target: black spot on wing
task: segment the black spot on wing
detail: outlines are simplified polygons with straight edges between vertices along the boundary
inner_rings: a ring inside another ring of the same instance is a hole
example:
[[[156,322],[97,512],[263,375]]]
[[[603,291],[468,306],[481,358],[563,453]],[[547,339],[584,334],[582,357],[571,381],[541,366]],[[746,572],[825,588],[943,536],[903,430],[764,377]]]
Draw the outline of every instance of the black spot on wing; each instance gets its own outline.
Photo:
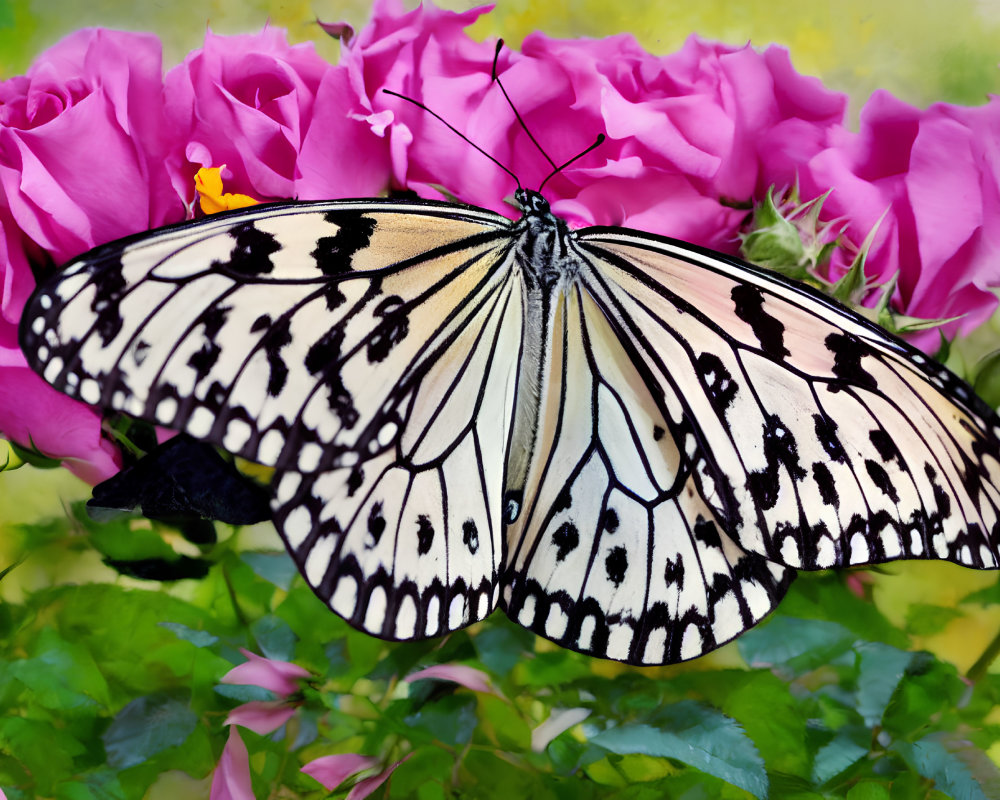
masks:
[[[235,239],[228,263],[213,262],[214,268],[250,277],[269,274],[275,269],[270,257],[282,248],[274,235],[257,229],[253,222],[245,222],[233,227],[229,233]]]
[[[552,508],[552,513],[557,513],[569,509],[572,504],[572,496],[568,486],[565,486],[559,493],[556,498]]]
[[[334,236],[321,237],[317,242],[316,248],[311,254],[315,260],[318,269],[325,275],[332,277],[341,276],[351,271],[351,261],[354,254],[368,247],[377,224],[375,219],[358,211],[332,211],[325,214],[326,221],[339,227]]]
[[[262,314],[255,319],[251,326],[250,332],[255,333],[267,330],[270,326],[272,322],[271,317],[267,314]]]
[[[463,542],[473,555],[479,550],[479,539],[477,527],[474,520],[468,519],[462,524],[463,536]]]
[[[666,585],[675,584],[679,586],[683,586],[684,572],[684,566],[682,557],[678,556],[676,560],[667,559],[665,564],[664,573],[664,578]]]
[[[709,398],[718,411],[725,412],[733,402],[738,392],[738,386],[718,356],[710,353],[703,353],[696,359],[696,368],[708,393]]]
[[[836,507],[839,505],[839,495],[836,489],[831,471],[825,463],[821,462],[815,462],[812,466],[812,472],[814,480],[820,492],[821,498],[824,504]]]
[[[613,534],[618,528],[620,523],[619,518],[614,509],[607,509],[604,513],[602,520],[601,527],[606,531]]]
[[[267,390],[270,396],[275,397],[279,395],[286,384],[289,371],[280,351],[291,343],[290,324],[289,318],[283,317],[271,325],[261,340],[270,371]]]
[[[232,310],[232,306],[213,306],[201,314],[197,322],[204,327],[204,341],[201,348],[190,357],[188,364],[195,370],[197,382],[203,380],[208,374],[217,361],[221,352],[221,348],[216,340],[229,315]]]
[[[886,430],[882,429],[877,429],[870,432],[869,437],[879,456],[884,462],[897,461],[902,465],[901,455],[896,445]]]
[[[120,310],[120,304],[126,288],[126,284],[119,261],[117,265],[110,265],[94,275],[95,294],[91,304],[91,309],[96,315],[95,328],[104,345],[108,345],[118,334],[122,328],[123,322]]]
[[[758,288],[748,284],[738,284],[733,288],[731,295],[737,316],[749,325],[763,352],[774,360],[782,360],[790,354],[783,344],[784,325],[776,318],[767,313],[764,307],[764,295]]]
[[[814,418],[816,436],[829,458],[838,463],[846,463],[847,455],[837,435],[838,426],[830,417],[815,413]]]
[[[375,317],[381,318],[380,322],[376,325],[368,341],[367,348],[367,355],[370,363],[377,363],[383,361],[394,347],[409,334],[409,321],[402,298],[394,295],[383,299],[373,312]]]
[[[658,425],[654,425],[653,431],[653,435],[654,441],[661,441],[665,433],[665,429]]]
[[[368,549],[372,549],[377,546],[386,528],[387,523],[383,515],[382,502],[377,502],[372,505],[367,522],[367,528],[370,539],[365,541],[365,545]]]
[[[432,524],[428,516],[422,514],[417,517],[417,549],[418,555],[425,555],[430,551],[433,541],[435,532]]]
[[[562,562],[570,552],[572,552],[579,544],[579,534],[575,525],[571,522],[564,522],[553,534],[553,543],[557,546],[556,560]]]
[[[721,549],[722,543],[718,530],[714,522],[701,517],[696,520],[693,530],[694,536],[696,540],[706,545],[714,548]]]
[[[763,441],[766,466],[763,470],[748,472],[747,488],[754,501],[764,509],[771,509],[776,502],[780,486],[780,468],[784,467],[793,479],[799,481],[806,477],[806,472],[800,465],[795,441],[790,432],[777,415],[769,413],[765,418]]]
[[[861,363],[862,358],[872,353],[870,347],[855,335],[846,332],[830,333],[824,341],[826,347],[835,356],[832,371],[837,377],[851,384],[876,390],[877,384],[873,376],[864,369]]]
[[[605,568],[608,579],[617,587],[624,581],[628,566],[628,560],[626,548],[622,546],[617,546],[610,550],[605,560]]]
[[[364,469],[360,466],[355,466],[349,475],[347,481],[348,497],[353,497],[364,481]]]

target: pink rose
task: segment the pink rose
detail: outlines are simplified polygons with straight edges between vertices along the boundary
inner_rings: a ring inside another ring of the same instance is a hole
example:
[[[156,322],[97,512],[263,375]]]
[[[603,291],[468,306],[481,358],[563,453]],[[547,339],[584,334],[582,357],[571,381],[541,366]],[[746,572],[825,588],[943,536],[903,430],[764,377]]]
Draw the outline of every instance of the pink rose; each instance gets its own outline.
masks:
[[[75,474],[91,483],[96,483],[114,474],[120,466],[120,457],[116,447],[102,436],[100,415],[91,408],[56,391],[29,368],[18,344],[17,329],[23,307],[34,283],[24,249],[23,236],[17,229],[7,210],[0,206],[0,436],[60,461]]]
[[[82,478],[96,483],[118,470],[118,451],[101,433],[100,416],[93,410],[58,393],[28,369],[17,344],[17,323],[35,281],[28,261],[60,263],[100,243],[184,217],[184,208],[163,166],[167,146],[163,136],[162,93],[160,45],[156,37],[97,29],[76,32],[41,55],[26,74],[0,83],[0,286],[0,435],[60,460]]]
[[[975,109],[939,103],[921,111],[879,90],[861,111],[860,133],[839,132],[828,147],[809,160],[799,172],[803,198],[815,197],[834,187],[823,207],[823,218],[847,220],[846,236],[858,246],[877,223],[879,229],[865,263],[869,278],[885,281],[898,272],[898,311],[915,317],[938,318],[965,315],[956,327],[967,332],[985,319],[996,306],[996,297],[987,287],[1000,285],[1000,99]],[[832,278],[840,277],[849,265],[850,257],[839,250],[831,266]],[[936,348],[939,336],[934,332],[927,334],[929,346]]]
[[[151,35],[91,29],[72,34],[41,55],[26,74],[0,83],[0,199],[22,231],[58,264],[100,243],[184,218],[185,208],[172,187],[163,162],[169,145],[164,137],[160,42]]]
[[[745,211],[731,205],[748,202],[765,187],[762,166],[794,176],[794,164],[817,153],[844,116],[845,96],[825,90],[817,80],[794,73],[785,50],[773,46],[764,52],[689,39],[681,51],[665,58],[651,56],[627,34],[600,40],[559,41],[536,33],[525,39],[521,53],[503,50],[497,71],[531,132],[556,163],[564,162],[589,146],[601,132],[608,141],[546,183],[545,192],[555,211],[575,225],[600,224],[624,225],[667,234],[732,252]],[[492,44],[475,42],[463,32],[485,9],[456,14],[426,6],[405,14],[396,0],[379,0],[372,23],[360,32],[341,61],[371,103],[373,130],[388,125],[395,182],[428,197],[440,197],[439,185],[462,200],[514,216],[518,213],[503,201],[516,188],[513,179],[427,113],[380,91],[387,87],[427,104],[480,147],[517,173],[523,186],[535,189],[553,169],[517,122],[498,87],[491,85]],[[796,145],[783,160],[774,147],[791,141]]]
[[[319,58],[311,44],[288,45],[283,31],[269,27],[256,35],[218,36],[208,32],[203,49],[193,52],[166,76],[167,113],[174,136],[185,144],[182,153],[173,154],[169,169],[189,200],[193,199],[193,178],[199,167],[225,167],[226,189],[264,199],[303,197],[337,197],[378,194],[388,183],[387,144],[372,132],[370,125],[351,116],[360,110],[356,92],[349,91],[344,71]]]

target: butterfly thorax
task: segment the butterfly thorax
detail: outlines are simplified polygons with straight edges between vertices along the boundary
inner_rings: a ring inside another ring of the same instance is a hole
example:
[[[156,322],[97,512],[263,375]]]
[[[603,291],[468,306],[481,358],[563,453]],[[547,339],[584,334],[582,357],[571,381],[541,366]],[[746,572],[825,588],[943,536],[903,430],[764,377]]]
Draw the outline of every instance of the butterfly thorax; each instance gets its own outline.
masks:
[[[540,285],[543,291],[550,292],[562,280],[574,277],[578,271],[580,262],[571,245],[571,233],[565,222],[551,212],[548,201],[538,192],[520,189],[514,194],[525,215],[515,224],[516,240],[514,258],[531,288],[533,284]]]

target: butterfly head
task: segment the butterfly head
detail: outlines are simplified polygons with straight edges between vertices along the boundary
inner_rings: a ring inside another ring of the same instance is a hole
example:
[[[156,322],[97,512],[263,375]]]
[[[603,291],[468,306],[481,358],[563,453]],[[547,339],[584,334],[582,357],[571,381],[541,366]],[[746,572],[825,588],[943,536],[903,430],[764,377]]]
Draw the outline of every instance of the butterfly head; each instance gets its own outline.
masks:
[[[549,216],[551,213],[548,201],[539,193],[535,191],[518,188],[515,193],[515,199],[518,204],[526,216]]]

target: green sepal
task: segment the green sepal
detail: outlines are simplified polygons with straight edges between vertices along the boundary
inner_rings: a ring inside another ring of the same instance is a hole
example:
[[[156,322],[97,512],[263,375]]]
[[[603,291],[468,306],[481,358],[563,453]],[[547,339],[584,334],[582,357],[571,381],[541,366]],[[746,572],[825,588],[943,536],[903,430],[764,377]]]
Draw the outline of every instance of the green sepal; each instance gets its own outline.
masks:
[[[53,469],[62,466],[62,460],[52,458],[41,453],[35,446],[33,441],[26,447],[17,443],[12,441],[7,441],[9,447],[14,456],[22,462],[40,469]],[[12,469],[16,467],[4,467]]]
[[[798,229],[779,210],[775,204],[772,187],[767,193],[763,201],[754,208],[752,229],[749,233],[741,234],[741,254],[752,263],[769,268],[788,277],[803,280],[808,277],[806,252]]]
[[[9,441],[0,439],[0,472],[7,471],[11,471],[20,468],[26,463],[18,454],[13,444]]]

